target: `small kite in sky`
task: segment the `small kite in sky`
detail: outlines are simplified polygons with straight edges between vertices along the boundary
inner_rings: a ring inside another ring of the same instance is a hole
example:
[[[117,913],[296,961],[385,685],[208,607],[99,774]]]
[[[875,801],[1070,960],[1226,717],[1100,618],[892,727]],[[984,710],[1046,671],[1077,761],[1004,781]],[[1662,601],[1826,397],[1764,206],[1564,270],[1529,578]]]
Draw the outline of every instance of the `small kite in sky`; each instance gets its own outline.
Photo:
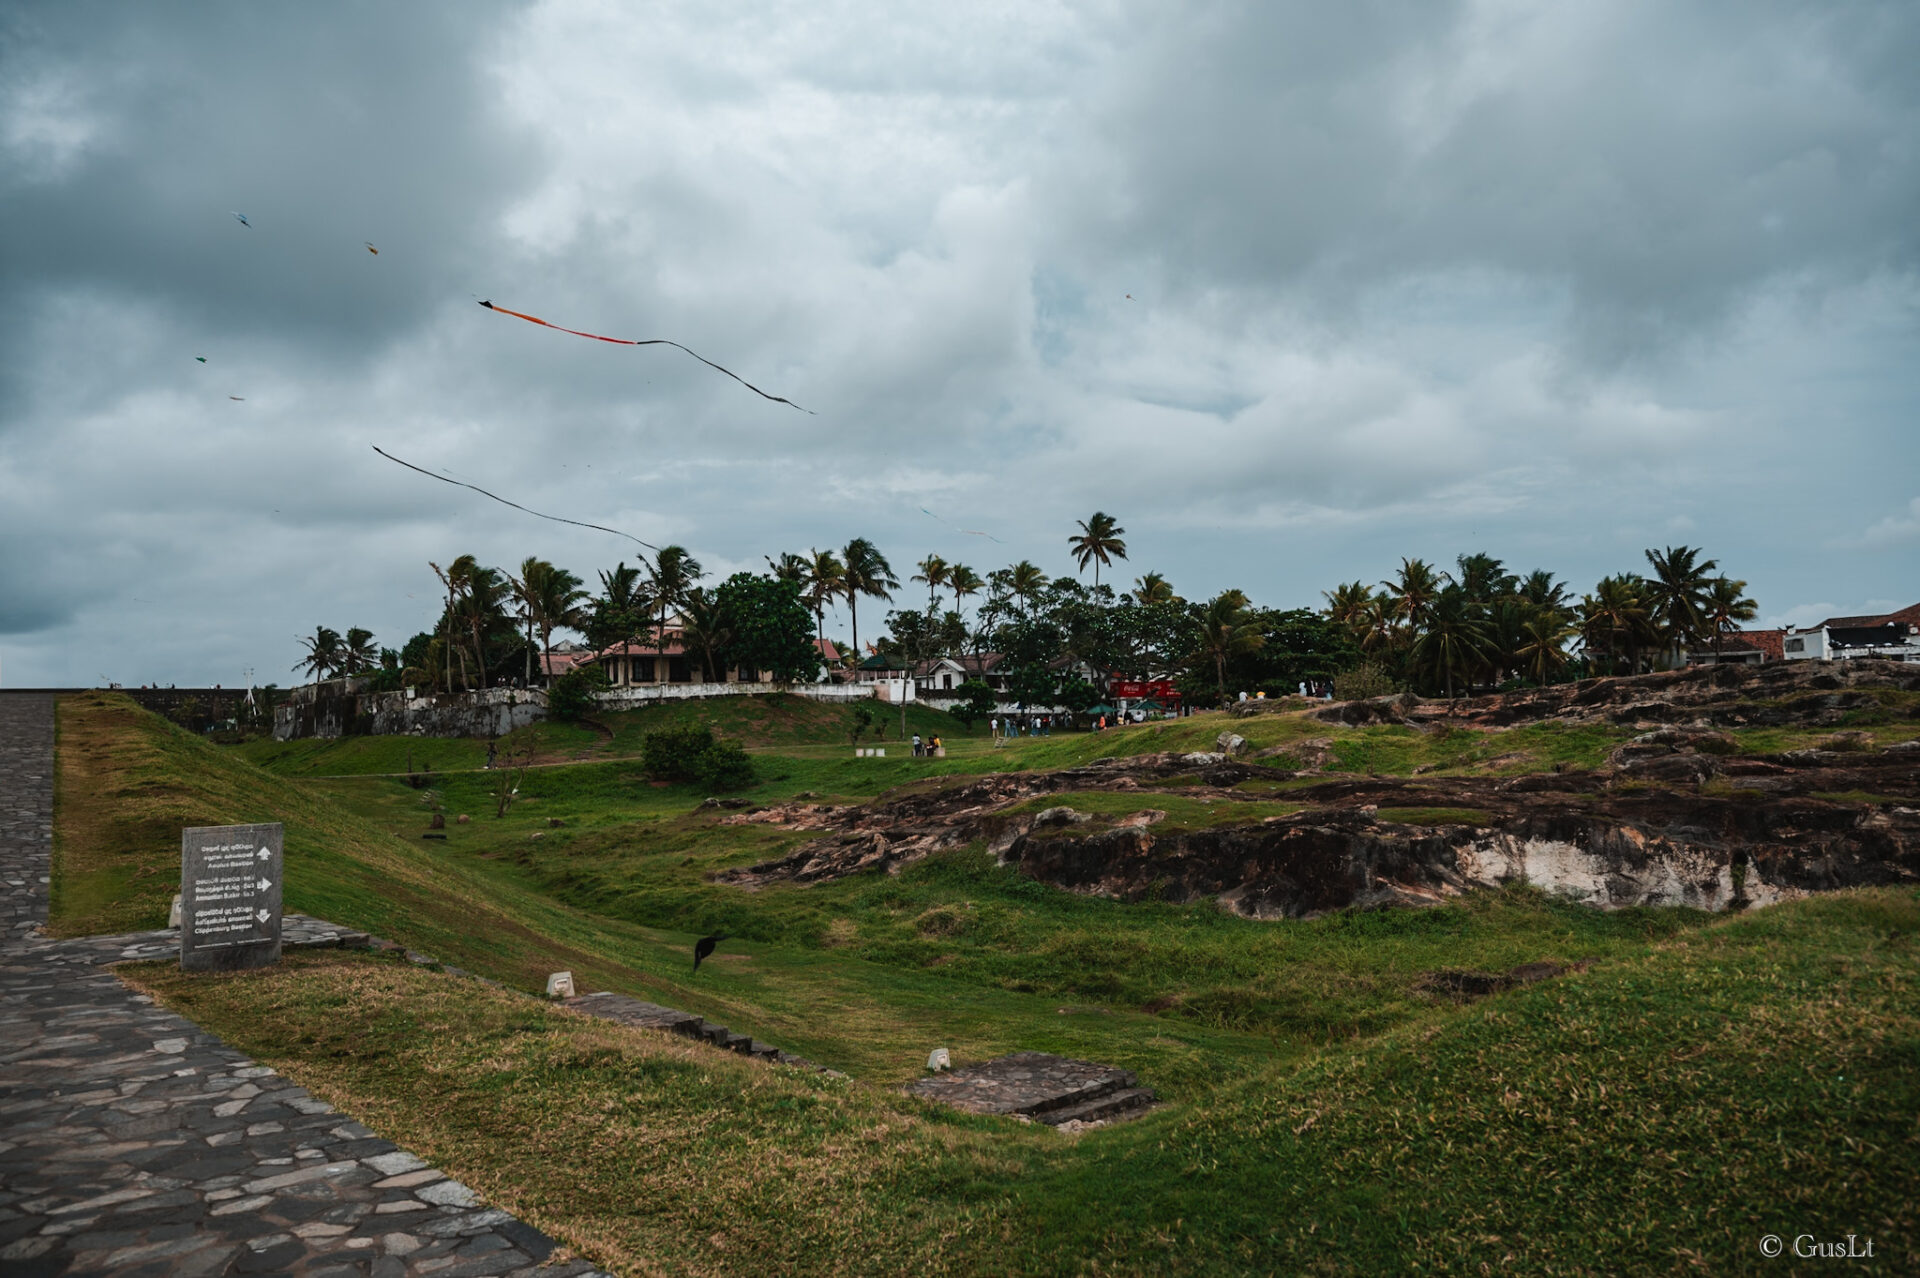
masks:
[[[203,356],[198,356],[194,358],[199,362],[204,364],[207,362],[207,358]]]
[[[233,401],[240,402],[244,402],[244,397],[229,395],[228,398]]]
[[[235,210],[231,215],[243,225],[251,229],[251,224],[247,217],[244,213]]]
[[[633,346],[667,345],[683,351],[707,366],[726,375],[766,399],[793,407],[802,412],[811,412],[785,398],[764,391],[728,369],[709,360],[681,344],[667,339],[620,339],[566,328],[531,315],[497,306],[489,300],[482,300],[477,303],[489,310],[523,319],[534,324],[555,329],[562,332],[608,343]]]
[[[378,255],[379,250],[370,242],[363,242],[369,252],[374,255]]]
[[[1001,540],[989,533],[982,531],[959,528],[923,506],[919,508],[922,512],[949,527],[953,527],[964,535],[982,536],[998,544],[1004,544]]]
[[[472,484],[430,471],[403,460],[373,445],[375,452],[390,461],[439,481],[470,489],[497,502],[540,518],[601,531],[624,537],[649,550],[659,551],[657,547],[623,531],[599,525],[538,512]]]

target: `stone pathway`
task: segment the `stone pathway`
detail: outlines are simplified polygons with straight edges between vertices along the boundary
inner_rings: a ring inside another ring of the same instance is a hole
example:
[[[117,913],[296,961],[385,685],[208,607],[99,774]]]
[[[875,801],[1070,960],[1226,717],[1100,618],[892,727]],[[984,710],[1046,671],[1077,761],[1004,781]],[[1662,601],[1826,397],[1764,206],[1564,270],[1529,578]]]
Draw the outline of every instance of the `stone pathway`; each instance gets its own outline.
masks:
[[[102,964],[150,955],[172,933],[50,942],[35,933],[46,917],[52,820],[53,698],[12,695],[0,699],[0,883],[6,888],[0,942],[0,1272],[14,1278],[69,1274],[110,1274],[159,1278],[231,1274],[297,1274],[315,1278],[481,1277],[598,1278],[585,1262],[544,1265],[554,1242],[507,1213],[484,1206],[472,1191],[118,981]],[[313,944],[354,943],[346,930],[305,919],[293,931]]]

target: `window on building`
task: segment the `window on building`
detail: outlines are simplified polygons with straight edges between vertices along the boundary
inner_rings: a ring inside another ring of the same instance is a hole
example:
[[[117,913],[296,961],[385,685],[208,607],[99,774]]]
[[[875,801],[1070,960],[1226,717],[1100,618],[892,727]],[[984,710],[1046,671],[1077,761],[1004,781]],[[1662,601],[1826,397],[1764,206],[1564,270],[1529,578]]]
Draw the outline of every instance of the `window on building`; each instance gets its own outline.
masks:
[[[634,683],[652,683],[655,679],[655,657],[635,657],[630,659],[630,681]]]
[[[1789,652],[1800,652],[1804,651],[1804,643],[1802,639],[1795,638],[1785,640],[1785,650]]]

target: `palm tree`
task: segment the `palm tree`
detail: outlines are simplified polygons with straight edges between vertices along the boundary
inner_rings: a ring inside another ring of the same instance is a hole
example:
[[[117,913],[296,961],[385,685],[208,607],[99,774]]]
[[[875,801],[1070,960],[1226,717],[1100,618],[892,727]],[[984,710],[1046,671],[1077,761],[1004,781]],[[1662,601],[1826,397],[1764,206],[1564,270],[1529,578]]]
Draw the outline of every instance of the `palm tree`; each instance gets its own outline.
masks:
[[[816,638],[824,659],[824,609],[846,591],[846,567],[832,550],[824,552],[810,548],[809,557],[803,560],[804,574],[800,579],[803,587],[803,597],[816,615]]]
[[[1648,549],[1644,553],[1655,574],[1646,580],[1643,595],[1652,621],[1663,631],[1663,636],[1678,652],[1707,636],[1708,628],[1704,615],[1711,573],[1718,566],[1713,559],[1700,560],[1698,549],[1682,545],[1659,552]]]
[[[1010,593],[1025,605],[1024,611],[1029,615],[1048,583],[1048,576],[1029,560],[1022,560],[1009,570],[1008,582]]]
[[[1535,569],[1518,586],[1518,595],[1533,608],[1551,611],[1563,621],[1571,618],[1572,612],[1565,583],[1556,581],[1549,570]]]
[[[891,601],[891,591],[899,588],[899,583],[886,559],[869,539],[857,538],[850,541],[841,553],[846,579],[844,593],[849,605],[856,662],[862,653],[859,642],[857,623],[857,600],[861,596]]]
[[[775,579],[804,583],[808,580],[809,562],[807,557],[790,552],[783,552],[777,560],[771,557],[764,557],[769,565],[770,572]]]
[[[684,605],[683,646],[687,651],[700,653],[702,672],[710,683],[717,680],[717,663],[733,637],[733,632],[715,601],[707,591],[696,587],[688,591]]]
[[[591,598],[584,589],[582,580],[571,572],[543,560],[529,559],[522,567],[523,604],[530,622],[530,648],[532,629],[539,632],[544,671],[551,671],[551,633],[560,627],[578,629],[587,623],[581,607]]]
[[[655,634],[657,662],[655,680],[664,683],[665,645],[667,614],[670,608],[685,606],[693,589],[704,574],[701,566],[683,546],[670,545],[657,552],[651,575],[653,601],[659,610],[659,625]]]
[[[1229,589],[1207,604],[1200,615],[1198,634],[1198,655],[1214,663],[1221,702],[1225,705],[1227,698],[1224,669],[1230,659],[1258,651],[1264,646],[1266,636],[1258,630],[1249,614],[1247,597],[1238,589]]]
[[[373,668],[379,657],[379,652],[373,641],[375,637],[371,631],[358,627],[351,627],[346,634],[340,654],[339,673],[351,675]]]
[[[1374,595],[1353,624],[1355,638],[1362,650],[1370,656],[1376,656],[1393,647],[1399,637],[1394,617],[1392,601],[1383,593]]]
[[[1458,570],[1457,582],[1466,592],[1470,603],[1489,604],[1499,597],[1512,594],[1518,585],[1518,579],[1505,571],[1502,561],[1483,553],[1457,556],[1456,563]]]
[[[1716,656],[1720,655],[1723,638],[1728,634],[1738,632],[1741,623],[1751,621],[1757,614],[1757,602],[1744,596],[1747,582],[1720,576],[1709,581],[1703,608],[1703,620],[1712,634]]]
[[[1357,634],[1359,626],[1366,616],[1374,600],[1373,592],[1360,581],[1339,584],[1332,592],[1321,592],[1329,604],[1325,610],[1328,619]]]
[[[921,570],[911,578],[912,581],[927,584],[929,589],[929,601],[928,618],[934,618],[938,615],[937,590],[949,580],[950,566],[936,554],[932,554],[915,565]]]
[[[441,640],[448,651],[458,651],[452,640],[451,628],[455,615],[455,609],[460,587],[451,568],[443,571],[437,563],[429,561],[430,567],[447,591],[447,599],[441,624]],[[446,689],[449,696],[453,691],[453,663],[442,658],[442,667],[446,677]],[[461,660],[464,681],[464,656]],[[459,561],[455,561],[454,567],[459,566]]]
[[[1562,617],[1547,609],[1536,609],[1522,626],[1522,642],[1517,651],[1524,668],[1537,684],[1544,686],[1567,664],[1568,657],[1563,644],[1577,632]]]
[[[1443,590],[1434,600],[1427,614],[1425,625],[1414,645],[1413,657],[1422,667],[1440,674],[1448,699],[1453,697],[1454,677],[1457,672],[1469,678],[1475,665],[1485,660],[1489,640],[1485,624],[1478,615],[1480,610],[1463,588],[1456,585]]]
[[[986,584],[968,565],[957,564],[949,567],[946,584],[954,596],[956,608],[960,606],[962,599],[978,594],[985,588]]]
[[[1171,585],[1161,573],[1151,571],[1136,579],[1132,595],[1136,602],[1143,606],[1149,606],[1173,602],[1176,597]]]
[[[316,681],[325,679],[339,667],[341,660],[341,636],[336,630],[323,626],[318,626],[314,635],[300,640],[307,648],[306,656],[291,668],[296,671],[305,671],[311,674]]]
[[[485,633],[504,618],[509,589],[499,570],[479,565],[472,555],[457,559],[448,574],[462,585],[459,601],[460,611],[470,631],[479,685],[483,689],[488,685],[485,655]]]
[[[1112,557],[1126,559],[1126,545],[1122,539],[1125,529],[1118,526],[1113,517],[1102,512],[1096,512],[1087,520],[1077,521],[1080,533],[1068,538],[1080,571],[1084,571],[1090,561],[1094,563],[1094,586],[1098,587],[1100,565],[1110,565]]]
[[[1396,580],[1382,582],[1391,600],[1393,613],[1411,628],[1417,630],[1423,627],[1429,611],[1442,588],[1439,574],[1423,560],[1403,558],[1401,570]]]
[[[1658,631],[1651,618],[1644,594],[1645,581],[1634,573],[1600,579],[1593,594],[1583,598],[1581,609],[1581,630],[1583,642],[1589,651],[1604,651],[1617,674],[1617,657],[1624,650],[1628,658],[1628,674],[1637,672],[1641,647],[1650,639],[1657,640]]]

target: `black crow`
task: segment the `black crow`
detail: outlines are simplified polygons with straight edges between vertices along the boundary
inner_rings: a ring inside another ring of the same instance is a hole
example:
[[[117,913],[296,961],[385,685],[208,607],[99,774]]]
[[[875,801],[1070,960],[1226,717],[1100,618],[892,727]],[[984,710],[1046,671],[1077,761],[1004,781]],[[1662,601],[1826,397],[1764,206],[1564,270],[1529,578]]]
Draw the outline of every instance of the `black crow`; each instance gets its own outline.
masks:
[[[719,943],[727,938],[724,934],[704,937],[698,940],[694,948],[694,971],[697,972],[700,963],[712,954]]]

